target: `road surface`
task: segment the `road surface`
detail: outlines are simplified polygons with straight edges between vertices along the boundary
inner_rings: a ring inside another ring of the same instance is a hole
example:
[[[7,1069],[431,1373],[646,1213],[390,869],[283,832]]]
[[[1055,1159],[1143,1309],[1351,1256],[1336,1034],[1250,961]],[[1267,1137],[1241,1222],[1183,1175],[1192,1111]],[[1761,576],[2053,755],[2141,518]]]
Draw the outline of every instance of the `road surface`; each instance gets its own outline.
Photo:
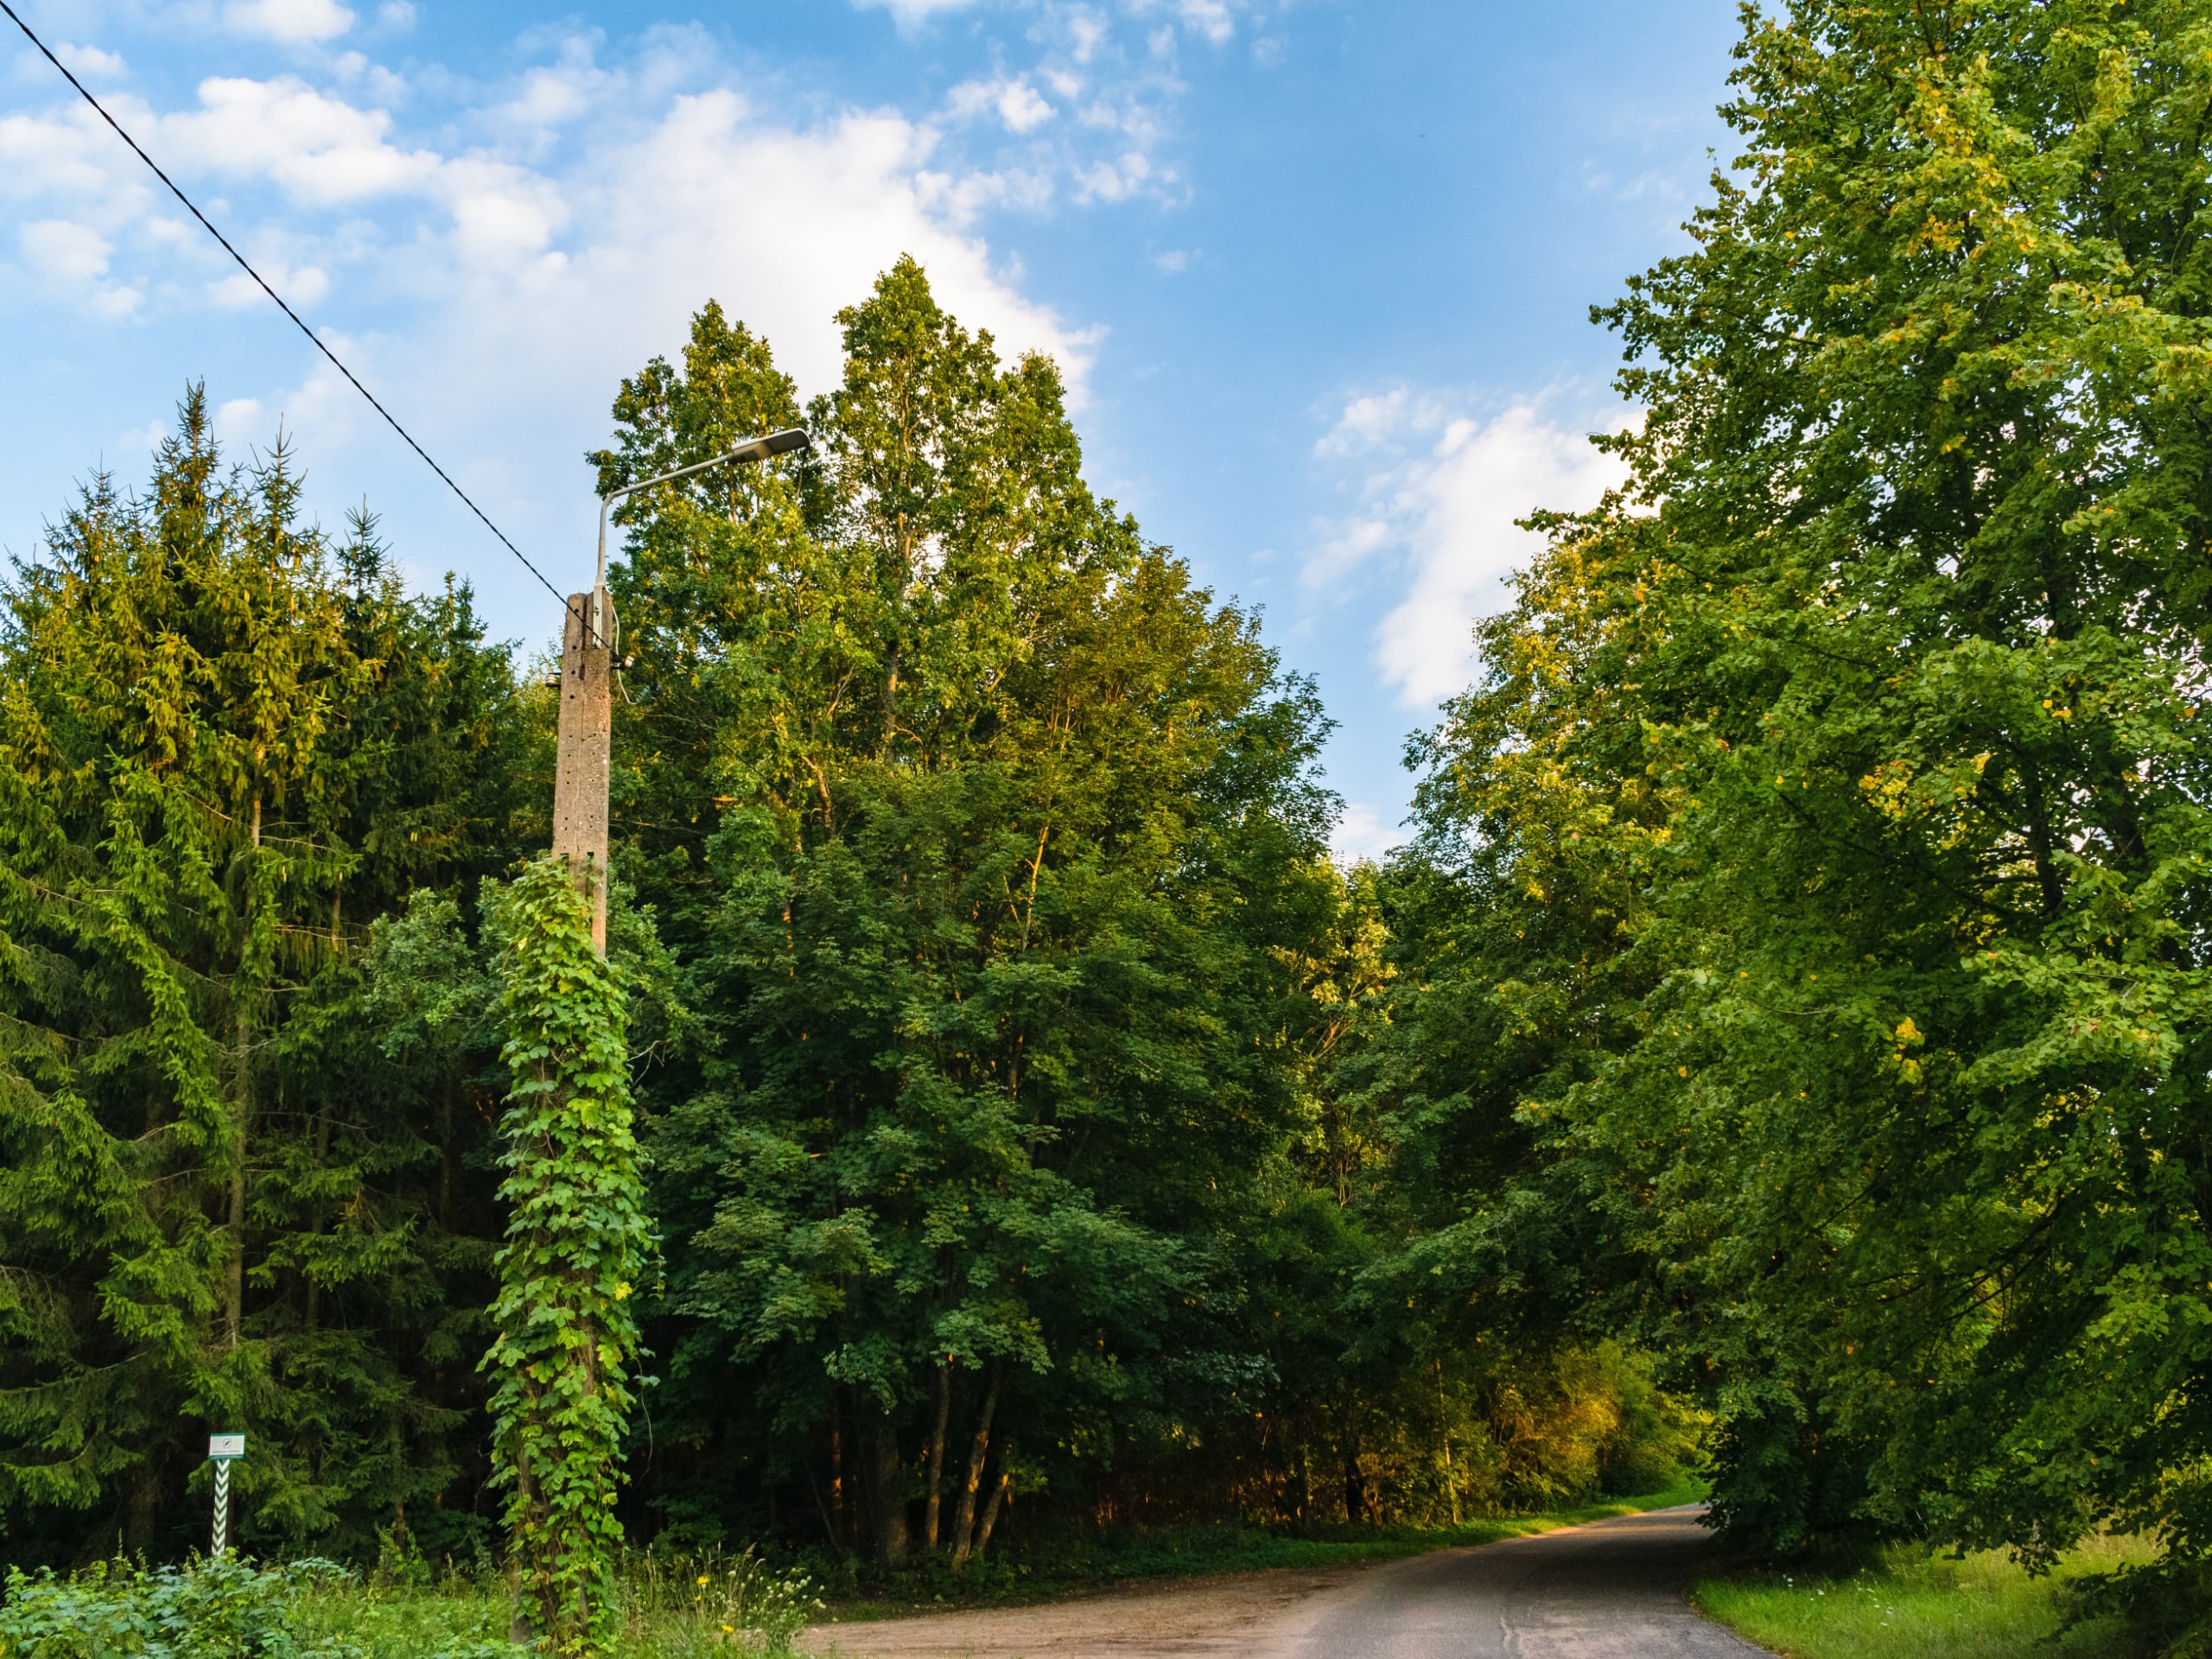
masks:
[[[814,1628],[804,1638],[809,1651],[849,1659],[1751,1659],[1763,1652],[1697,1616],[1682,1598],[1682,1581],[1709,1537],[1692,1508],[1627,1516],[1477,1548],[1449,1549],[1386,1565],[1245,1573],[1160,1586],[1134,1586],[1077,1601]]]
[[[1297,1621],[1305,1628],[1279,1631],[1281,1645],[1263,1650],[1293,1659],[1359,1656],[1361,1659],[1745,1659],[1763,1651],[1694,1613],[1682,1596],[1684,1580],[1710,1536],[1690,1508],[1637,1515],[1469,1549],[1446,1550],[1401,1562],[1370,1575],[1347,1593],[1321,1600]]]

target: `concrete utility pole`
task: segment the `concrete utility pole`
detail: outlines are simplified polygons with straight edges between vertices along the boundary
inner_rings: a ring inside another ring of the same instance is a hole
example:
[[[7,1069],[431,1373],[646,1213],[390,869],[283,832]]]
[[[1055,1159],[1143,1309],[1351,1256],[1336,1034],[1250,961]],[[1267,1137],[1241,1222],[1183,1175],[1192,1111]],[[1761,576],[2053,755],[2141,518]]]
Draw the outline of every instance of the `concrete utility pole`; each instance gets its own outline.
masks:
[[[596,577],[591,592],[569,596],[564,623],[553,823],[553,852],[569,860],[582,893],[591,906],[594,946],[603,957],[606,946],[613,681],[617,622],[605,580],[607,517],[613,501],[626,495],[718,464],[760,461],[810,446],[804,429],[790,429],[739,444],[727,453],[601,494]]]
[[[611,740],[613,609],[605,582],[602,576],[589,593],[570,595],[565,613],[558,717],[552,850],[569,861],[582,893],[592,908],[592,935],[595,950],[605,954]]]

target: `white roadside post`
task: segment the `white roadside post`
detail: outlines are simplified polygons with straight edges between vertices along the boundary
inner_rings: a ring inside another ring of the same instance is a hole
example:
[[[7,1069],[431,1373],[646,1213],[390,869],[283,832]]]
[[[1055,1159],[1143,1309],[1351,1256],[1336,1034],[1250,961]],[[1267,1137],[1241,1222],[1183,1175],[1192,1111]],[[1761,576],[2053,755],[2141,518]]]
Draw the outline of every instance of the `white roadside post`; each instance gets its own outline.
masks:
[[[590,908],[593,944],[599,954],[605,955],[611,769],[612,691],[615,617],[605,582],[607,512],[614,501],[641,490],[715,466],[760,461],[810,447],[808,433],[796,427],[744,441],[722,454],[601,493],[595,580],[591,592],[570,596],[565,618],[557,724],[552,852],[567,859]]]
[[[242,1433],[210,1435],[208,1456],[215,1464],[212,1558],[219,1558],[226,1552],[229,1504],[230,1466],[232,1461],[243,1458],[245,1451],[245,1436]]]

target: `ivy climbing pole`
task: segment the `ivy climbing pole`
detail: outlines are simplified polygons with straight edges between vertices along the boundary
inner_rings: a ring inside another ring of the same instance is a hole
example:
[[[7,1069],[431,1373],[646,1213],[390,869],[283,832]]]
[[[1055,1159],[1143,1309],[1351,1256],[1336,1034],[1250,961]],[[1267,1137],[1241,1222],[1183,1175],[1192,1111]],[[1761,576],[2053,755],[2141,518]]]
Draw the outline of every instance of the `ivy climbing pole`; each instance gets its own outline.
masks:
[[[613,1510],[639,1341],[631,1294],[650,1255],[629,1090],[626,1000],[613,967],[594,949],[593,917],[566,861],[556,855],[538,860],[505,893],[499,918],[511,1095],[503,1125],[504,1199],[511,1217],[498,1263],[497,1336],[482,1364],[499,1380],[492,1404],[497,1478],[507,1486],[506,1520],[519,1582],[515,1636],[554,1656],[604,1654],[614,1618],[614,1567],[622,1537]]]

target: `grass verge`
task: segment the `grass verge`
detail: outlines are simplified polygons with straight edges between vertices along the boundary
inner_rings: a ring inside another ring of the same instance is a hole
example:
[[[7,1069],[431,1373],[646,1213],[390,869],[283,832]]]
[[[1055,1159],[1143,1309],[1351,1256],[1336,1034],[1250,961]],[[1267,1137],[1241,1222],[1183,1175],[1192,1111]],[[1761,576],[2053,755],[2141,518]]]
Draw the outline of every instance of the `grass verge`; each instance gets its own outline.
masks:
[[[1666,1491],[1437,1529],[1368,1528],[1297,1537],[1242,1525],[1162,1529],[1032,1544],[1011,1559],[984,1561],[961,1576],[915,1570],[823,1605],[806,1572],[766,1564],[751,1552],[671,1557],[634,1553],[622,1562],[613,1659],[728,1659],[789,1655],[797,1630],[814,1618],[856,1619],[967,1606],[1037,1603],[1127,1582],[1390,1560],[1445,1547],[1475,1544],[1699,1499],[1703,1489],[1685,1484]],[[417,1558],[397,1553],[365,1576],[329,1561],[262,1566],[237,1558],[157,1568],[119,1559],[67,1576],[12,1573],[0,1605],[0,1659],[92,1659],[101,1654],[165,1653],[181,1659],[227,1659],[242,1653],[290,1654],[297,1659],[517,1659],[505,1634],[512,1606],[507,1585],[490,1570],[434,1572]]]
[[[1119,1584],[1273,1569],[1306,1568],[1405,1558],[1444,1548],[1478,1545],[1597,1520],[1696,1502],[1707,1494],[1703,1484],[1685,1481],[1659,1492],[1603,1500],[1557,1510],[1469,1521],[1459,1527],[1334,1529],[1303,1536],[1242,1524],[1135,1530],[1058,1543],[1039,1541],[956,1578],[942,1569],[910,1571],[892,1582],[830,1591],[825,1622],[850,1622],[981,1606],[1016,1605],[1064,1598]]]
[[[1853,1572],[1769,1572],[1708,1579],[1697,1586],[1693,1598],[1700,1611],[1766,1648],[1796,1659],[2106,1659],[2126,1649],[2118,1624],[2103,1619],[2065,1629],[2057,1602],[2059,1586],[2069,1579],[2148,1558],[2149,1550],[2130,1540],[2098,1539],[2069,1552],[2051,1575],[2035,1577],[1997,1551],[1953,1560],[1923,1548],[1893,1545]]]

